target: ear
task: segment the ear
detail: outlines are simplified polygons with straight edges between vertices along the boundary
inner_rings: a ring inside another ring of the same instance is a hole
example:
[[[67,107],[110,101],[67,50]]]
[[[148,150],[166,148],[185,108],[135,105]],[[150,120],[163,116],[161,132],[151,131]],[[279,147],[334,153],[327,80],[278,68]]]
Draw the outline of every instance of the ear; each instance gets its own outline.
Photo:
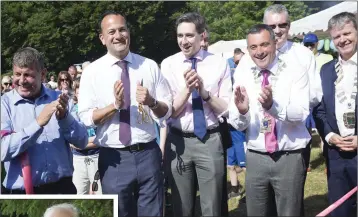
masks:
[[[105,45],[105,41],[104,37],[102,33],[99,34],[99,39],[100,39],[103,45]]]

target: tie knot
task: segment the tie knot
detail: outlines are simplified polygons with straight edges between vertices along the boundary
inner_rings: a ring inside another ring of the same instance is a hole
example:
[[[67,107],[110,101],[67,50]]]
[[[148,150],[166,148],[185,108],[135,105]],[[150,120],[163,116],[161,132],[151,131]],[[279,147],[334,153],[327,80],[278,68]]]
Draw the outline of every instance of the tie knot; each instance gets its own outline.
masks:
[[[196,68],[196,64],[197,58],[193,57],[191,59],[190,57],[191,64],[192,62],[192,67],[190,68],[195,69]]]
[[[124,72],[127,68],[127,61],[125,60],[121,60],[123,61],[118,61],[117,64]]]
[[[264,78],[267,78],[269,74],[269,70],[265,69],[263,70],[261,70],[261,72]]]

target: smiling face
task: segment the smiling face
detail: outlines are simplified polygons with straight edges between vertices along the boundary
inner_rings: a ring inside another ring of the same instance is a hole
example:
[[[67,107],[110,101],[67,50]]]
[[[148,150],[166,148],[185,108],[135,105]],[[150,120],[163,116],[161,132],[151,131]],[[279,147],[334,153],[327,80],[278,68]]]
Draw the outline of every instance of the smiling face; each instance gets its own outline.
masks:
[[[289,33],[290,25],[287,14],[285,13],[268,13],[266,17],[265,15],[264,23],[270,26],[273,30],[275,34],[276,44],[277,49],[281,48],[286,42],[288,38]]]
[[[270,39],[270,34],[267,30],[263,30],[259,33],[251,34],[249,34],[247,39],[248,49],[250,55],[252,59],[259,68],[263,69],[267,69],[268,66],[275,60],[276,45],[274,40]]]
[[[353,22],[348,22],[350,23],[347,23],[342,26],[335,26],[330,30],[330,34],[334,44],[343,60],[347,60],[351,58],[357,51],[357,31],[354,27]]]
[[[198,33],[197,31],[194,23],[183,22],[178,25],[177,30],[177,41],[180,48],[183,54],[188,58],[193,57],[201,48],[201,42],[203,38],[203,35]]]
[[[13,76],[14,74],[13,80],[14,86],[19,95],[24,98],[29,99],[33,99],[39,96],[41,92],[41,85],[42,81],[46,74],[46,70],[40,71],[39,71],[35,65],[34,63],[31,67],[26,67],[22,68],[15,65],[13,65]]]
[[[117,15],[108,15],[103,18],[101,25],[101,30],[100,39],[102,44],[106,46],[109,53],[116,57],[120,59],[124,59],[127,55],[129,51],[130,39],[129,29],[127,28],[126,21],[123,16]]]

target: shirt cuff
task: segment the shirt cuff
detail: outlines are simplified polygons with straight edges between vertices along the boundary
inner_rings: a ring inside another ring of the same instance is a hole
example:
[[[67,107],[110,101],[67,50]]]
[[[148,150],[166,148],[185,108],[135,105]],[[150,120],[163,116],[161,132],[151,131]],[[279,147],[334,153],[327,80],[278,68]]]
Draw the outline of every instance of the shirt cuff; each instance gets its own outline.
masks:
[[[158,123],[160,128],[162,128],[166,126],[166,121],[172,114],[172,104],[166,101],[159,101],[158,99],[158,103],[161,102],[165,103],[167,105],[168,109],[167,113],[162,117],[160,118],[157,117],[151,109],[150,110],[151,115],[156,122]]]
[[[334,135],[336,134],[332,132],[331,132],[327,134],[325,138],[326,142],[331,146],[334,144],[329,143],[330,138]]]
[[[40,130],[44,128],[40,126],[36,120],[28,126],[24,128],[24,133],[29,136],[32,136],[33,135]]]
[[[62,119],[58,121],[60,128],[60,130],[67,131],[71,128],[70,127],[75,120],[73,116],[72,117],[71,113],[68,112],[65,118]]]
[[[273,103],[270,109],[266,111],[268,112],[267,113],[271,114],[270,115],[274,117],[278,117],[278,114],[282,111],[283,107],[278,104],[276,100],[273,100]]]

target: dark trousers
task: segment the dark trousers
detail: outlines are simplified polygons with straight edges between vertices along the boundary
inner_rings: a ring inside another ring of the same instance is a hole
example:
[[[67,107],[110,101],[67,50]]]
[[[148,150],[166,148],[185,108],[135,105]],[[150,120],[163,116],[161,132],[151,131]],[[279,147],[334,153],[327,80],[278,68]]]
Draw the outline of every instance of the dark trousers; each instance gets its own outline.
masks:
[[[154,141],[142,145],[145,149],[138,151],[132,151],[120,149],[108,148],[101,148],[99,156],[99,162],[98,164],[103,194],[118,194],[118,202],[119,216],[162,216],[163,204],[163,175],[161,171],[161,163],[162,155],[158,144]]]
[[[328,158],[327,161],[328,190],[328,195],[329,203],[331,204],[335,202],[352,189],[357,185],[357,156],[353,157],[345,158],[340,157],[336,158]],[[335,217],[344,216],[356,216],[356,193],[334,210],[329,216]],[[333,156],[338,156],[337,154]]]
[[[59,181],[38,186],[39,187],[34,187],[34,194],[77,194],[77,191],[75,186],[72,181],[72,176],[70,177],[65,177],[60,179]],[[25,194],[25,190],[18,190],[4,189],[4,193],[3,191],[2,194]]]

